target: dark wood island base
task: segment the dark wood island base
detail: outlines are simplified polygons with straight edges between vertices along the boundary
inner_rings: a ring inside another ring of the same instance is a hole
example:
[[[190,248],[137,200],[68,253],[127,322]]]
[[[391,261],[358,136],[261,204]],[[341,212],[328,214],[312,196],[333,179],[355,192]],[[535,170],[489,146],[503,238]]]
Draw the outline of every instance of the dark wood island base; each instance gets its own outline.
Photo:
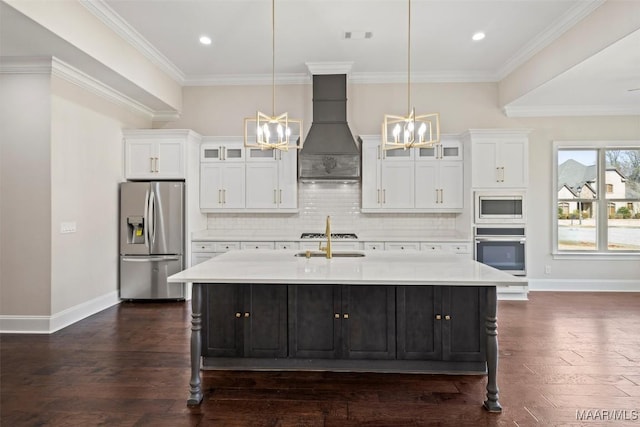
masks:
[[[426,285],[422,286],[362,285],[263,285],[193,283],[192,301],[191,376],[187,406],[198,406],[203,400],[201,369],[320,370],[348,371],[477,374],[487,374],[486,399],[482,406],[491,413],[500,413],[502,409],[498,399],[497,371],[498,363],[497,314],[497,297],[496,286],[450,286]],[[339,295],[342,302],[336,301],[329,311],[335,311],[332,321],[335,336],[329,353],[323,350],[305,348],[296,338],[296,334],[309,334],[298,329],[316,319],[306,317],[296,324],[296,310],[308,311],[310,306],[298,290],[300,286],[313,291],[314,302],[323,295]],[[251,323],[234,330],[241,336],[216,336],[220,328],[211,307],[225,307],[231,311],[223,316],[232,316],[241,321],[266,313],[260,308],[262,304],[280,308],[281,314],[289,322],[275,321],[288,340],[274,337],[272,350],[257,349],[249,341],[252,335],[263,336],[269,330],[260,330],[258,325],[274,323],[258,318],[252,328]],[[357,343],[363,333],[357,322],[358,306],[366,307],[369,311],[374,304],[384,304],[388,306],[371,318],[364,318],[360,324],[380,335],[381,328],[394,333],[378,342]],[[283,287],[286,301],[277,303],[272,299],[263,301],[265,286],[268,292],[277,286]],[[255,314],[237,308],[237,300],[243,300]],[[229,300],[229,291],[243,288],[240,299],[235,292],[233,300]],[[464,336],[471,343],[455,342]],[[220,342],[231,343],[228,348],[221,348]],[[367,298],[371,294],[378,294],[378,300]],[[377,344],[381,351],[370,351]],[[413,323],[417,323],[423,327],[415,328]],[[420,332],[422,340],[415,339]],[[369,351],[360,351],[365,346]]]

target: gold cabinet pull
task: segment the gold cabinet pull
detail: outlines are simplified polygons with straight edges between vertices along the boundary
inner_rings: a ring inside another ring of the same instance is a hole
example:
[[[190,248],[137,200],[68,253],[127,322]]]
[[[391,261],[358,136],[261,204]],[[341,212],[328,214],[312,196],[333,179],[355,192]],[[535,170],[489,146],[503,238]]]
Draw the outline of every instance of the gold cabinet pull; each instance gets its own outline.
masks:
[[[279,192],[279,202],[281,205],[282,201],[282,189],[280,189]]]
[[[377,202],[379,205],[380,201],[380,189],[377,189]]]
[[[250,313],[249,312],[245,312],[244,315],[245,319],[246,318],[250,317]]]
[[[339,313],[335,313],[334,316],[335,319],[339,319],[340,318],[340,314]]]
[[[445,315],[445,320],[451,320],[451,316],[449,315]]]
[[[235,315],[236,318],[239,318],[243,315],[239,312],[236,312]]]
[[[441,320],[442,318],[443,317],[439,314],[438,313],[435,317],[436,320]]]
[[[276,196],[277,191],[275,188],[273,191],[273,204],[276,204],[277,203]]]
[[[222,191],[223,190],[219,189],[218,196],[218,203],[221,204],[222,202],[222,196],[221,198]]]
[[[347,313],[346,312],[343,316],[344,319],[349,319],[349,314]]]
[[[154,171],[154,165],[153,167],[154,162],[154,158],[152,157],[150,157],[150,172],[153,173]]]

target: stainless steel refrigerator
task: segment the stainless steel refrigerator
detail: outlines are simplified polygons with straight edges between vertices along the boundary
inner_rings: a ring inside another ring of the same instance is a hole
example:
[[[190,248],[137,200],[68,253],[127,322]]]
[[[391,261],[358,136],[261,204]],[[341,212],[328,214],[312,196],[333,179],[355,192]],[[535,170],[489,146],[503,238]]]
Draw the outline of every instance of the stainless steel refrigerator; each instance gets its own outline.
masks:
[[[185,299],[185,284],[167,283],[167,277],[182,270],[184,266],[183,258],[184,252],[184,183],[176,181],[155,181],[151,182],[125,182],[120,184],[120,299]]]

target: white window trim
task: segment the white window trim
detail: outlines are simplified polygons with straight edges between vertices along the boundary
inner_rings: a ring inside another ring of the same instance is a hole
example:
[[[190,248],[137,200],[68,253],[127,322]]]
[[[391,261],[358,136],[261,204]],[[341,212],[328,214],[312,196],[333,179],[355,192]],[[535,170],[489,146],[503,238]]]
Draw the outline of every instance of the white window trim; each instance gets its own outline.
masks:
[[[635,260],[640,259],[640,252],[610,251],[605,252],[601,251],[558,251],[558,228],[557,219],[558,193],[557,188],[558,150],[561,149],[617,149],[640,148],[640,141],[636,140],[628,141],[578,141],[573,140],[569,141],[553,141],[552,146],[552,169],[551,192],[553,196],[552,209],[552,259],[597,260]],[[599,227],[597,238],[599,242],[603,236],[607,231],[605,227]],[[599,211],[606,210],[606,203],[599,203]],[[602,194],[606,199],[606,194],[599,189],[597,194]],[[598,159],[599,168],[603,167],[602,164],[602,159]],[[605,183],[602,182],[598,185],[602,187],[606,190]],[[600,175],[600,169],[597,174]]]

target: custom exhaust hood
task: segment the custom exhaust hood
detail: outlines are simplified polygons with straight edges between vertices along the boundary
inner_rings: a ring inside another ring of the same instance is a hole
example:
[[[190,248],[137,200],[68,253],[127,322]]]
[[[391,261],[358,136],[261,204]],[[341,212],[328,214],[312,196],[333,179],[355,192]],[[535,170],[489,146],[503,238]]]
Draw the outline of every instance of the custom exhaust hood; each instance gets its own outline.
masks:
[[[360,181],[361,159],[361,149],[350,130],[346,120],[346,74],[324,74],[322,75],[313,75],[313,119],[311,127],[306,137],[303,147],[300,151],[298,160],[299,180],[303,182],[316,181],[332,181],[355,182]]]

